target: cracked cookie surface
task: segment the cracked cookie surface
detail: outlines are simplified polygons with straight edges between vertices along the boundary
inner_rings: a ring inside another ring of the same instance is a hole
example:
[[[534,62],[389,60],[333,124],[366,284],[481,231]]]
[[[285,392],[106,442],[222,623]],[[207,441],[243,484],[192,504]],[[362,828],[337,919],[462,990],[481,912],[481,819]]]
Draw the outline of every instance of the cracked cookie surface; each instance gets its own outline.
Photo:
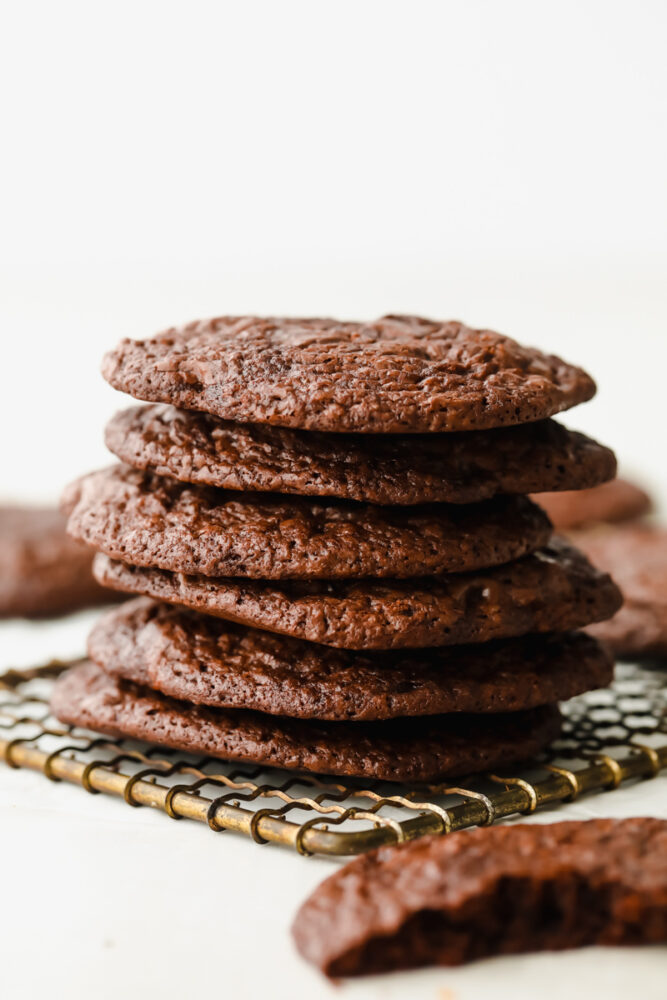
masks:
[[[333,434],[256,424],[239,424],[200,412],[180,410],[170,405],[157,404],[130,408],[115,414],[105,431],[106,446],[126,464],[183,481],[237,490],[280,492],[308,496],[328,496],[387,505],[408,505],[433,502],[472,503],[501,494],[520,494],[587,489],[612,478],[617,468],[612,450],[552,420],[489,430],[430,434]]]
[[[100,583],[126,592],[141,594],[251,626],[333,646],[354,649],[387,649],[462,644],[539,632],[571,630],[610,616],[621,606],[621,593],[608,575],[594,569],[583,555],[561,539],[553,539],[547,546],[515,562],[491,569],[440,577],[399,580],[282,581],[268,582],[197,576],[127,565],[98,553],[93,570]]]
[[[543,419],[593,397],[596,384],[583,370],[535,349],[523,347],[510,338],[487,330],[475,330],[458,321],[440,322],[412,316],[387,316],[370,323],[343,322],[330,319],[223,317],[195,322],[142,341],[124,340],[104,357],[102,373],[112,386],[141,400],[170,403],[185,409],[202,410],[233,421],[265,423],[311,430],[396,433],[472,430],[518,424]]]
[[[501,564],[534,551],[548,540],[552,526],[541,509],[525,497],[501,497],[475,505],[431,505],[403,508],[390,508],[352,502],[236,492],[185,484],[120,465],[84,476],[65,491],[62,506],[70,512],[68,530],[75,538],[129,564],[208,576],[278,579],[399,577],[462,571]]]
[[[521,712],[480,717],[463,714],[374,722],[319,722],[275,717],[256,712],[202,707],[171,699],[147,688],[113,678],[90,661],[68,671],[56,681],[50,702],[53,713],[62,721],[118,737],[126,736],[186,751],[300,771],[401,781],[427,781],[480,771],[534,756],[560,733],[561,717],[556,706],[545,706]]]
[[[611,658],[593,638],[577,632],[499,641],[481,646],[444,647],[395,653],[368,653],[337,649],[250,628],[139,597],[106,614],[92,629],[88,642],[88,656],[108,673],[185,701],[225,708],[244,708],[287,717],[365,721],[406,716],[443,714],[453,712],[500,712],[515,711],[564,700],[589,689],[606,686],[614,676]]]

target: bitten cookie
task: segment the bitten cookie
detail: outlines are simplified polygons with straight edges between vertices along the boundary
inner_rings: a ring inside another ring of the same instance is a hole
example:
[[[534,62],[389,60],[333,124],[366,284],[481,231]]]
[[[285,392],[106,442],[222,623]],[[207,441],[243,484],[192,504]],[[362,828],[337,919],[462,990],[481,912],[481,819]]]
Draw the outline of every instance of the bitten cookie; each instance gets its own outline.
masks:
[[[558,490],[582,490],[614,477],[617,465],[612,450],[551,420],[485,431],[401,435],[327,434],[256,424],[238,424],[204,413],[180,410],[168,405],[148,405],[121,411],[107,424],[105,438],[107,446],[126,464],[183,481],[238,490],[267,491],[310,496],[325,496],[390,505],[408,505],[432,502],[473,503],[501,494],[524,494]]]
[[[589,689],[608,685],[613,677],[612,658],[592,638],[578,632],[500,641],[482,646],[453,647],[393,653],[364,653],[335,649],[253,629],[140,598],[106,614],[94,627],[88,640],[88,656],[111,675],[143,685],[184,701],[224,708],[244,708],[287,717],[363,721],[458,712],[511,712],[564,700]]]
[[[265,423],[311,430],[394,433],[474,430],[530,422],[550,416],[593,397],[596,384],[583,370],[491,331],[472,329],[457,321],[440,322],[409,316],[388,316],[369,324],[322,319],[223,317],[196,322],[143,341],[124,340],[104,358],[102,372],[111,385],[142,400],[171,403],[182,408],[206,411],[231,421]]]
[[[0,507],[0,617],[22,616],[31,618],[61,615],[86,607],[117,600],[117,595],[99,586],[92,574],[92,554],[90,549],[68,537],[65,530],[65,519],[57,509],[8,506]]]
[[[434,964],[456,965],[486,956],[597,945],[667,943],[667,822],[649,817],[479,828],[442,837],[426,837],[395,847],[384,847],[355,859],[323,882],[304,903],[294,920],[293,935],[301,954],[331,977],[367,974]]]
[[[397,509],[341,501],[230,492],[202,486],[191,486],[120,465],[85,476],[66,489],[62,504],[70,513],[67,530],[77,538],[115,558],[134,565],[209,576],[272,579],[403,577],[470,570],[505,563],[531,552],[548,541],[552,525],[540,508],[524,497],[501,497],[476,505],[432,505]]]
[[[330,723],[281,718],[248,711],[216,709],[180,702],[142,687],[113,678],[91,662],[73,668],[56,681],[51,700],[52,711],[59,720],[117,737],[127,736],[186,751],[293,770],[401,781],[428,781],[480,771],[534,756],[560,733],[561,717],[556,706],[545,706],[522,712],[480,717],[461,714],[370,723],[339,722]]]
[[[103,585],[173,603],[244,624],[332,646],[356,649],[387,649],[462,644],[539,632],[571,630],[612,615],[621,606],[621,594],[609,576],[594,569],[582,554],[562,540],[554,539],[548,546],[513,563],[493,569],[429,579],[337,581],[286,581],[273,583],[195,576],[127,565],[99,553],[94,562],[95,577]]]

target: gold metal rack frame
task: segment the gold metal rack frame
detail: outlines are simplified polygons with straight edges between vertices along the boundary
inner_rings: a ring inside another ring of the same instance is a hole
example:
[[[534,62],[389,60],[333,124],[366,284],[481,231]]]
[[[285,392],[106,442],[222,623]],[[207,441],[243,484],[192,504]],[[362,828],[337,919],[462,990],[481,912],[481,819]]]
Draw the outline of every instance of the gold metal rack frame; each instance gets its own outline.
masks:
[[[667,671],[620,664],[614,686],[573,699],[563,706],[565,721],[563,735],[544,755],[519,770],[478,777],[455,785],[395,786],[386,783],[319,778],[201,758],[126,739],[113,739],[60,723],[49,713],[48,700],[53,678],[70,664],[55,661],[37,668],[0,674],[0,758],[11,768],[31,768],[51,781],[69,781],[91,794],[104,793],[123,799],[130,807],[153,806],[174,819],[186,818],[208,824],[213,831],[237,831],[261,844],[272,843],[295,848],[300,854],[354,855],[383,844],[490,823],[513,814],[528,813],[585,795],[615,790],[622,782],[654,778],[667,764]]]

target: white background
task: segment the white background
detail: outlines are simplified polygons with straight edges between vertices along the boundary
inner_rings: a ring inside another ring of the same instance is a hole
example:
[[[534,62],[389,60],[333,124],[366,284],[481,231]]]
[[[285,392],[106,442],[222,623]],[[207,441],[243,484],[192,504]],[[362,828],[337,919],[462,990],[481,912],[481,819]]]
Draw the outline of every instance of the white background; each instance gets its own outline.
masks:
[[[390,311],[418,312],[493,327],[585,365],[601,385],[597,399],[565,419],[617,448],[623,466],[667,497],[664,445],[667,359],[666,4],[660,0],[562,0],[557,5],[516,0],[277,2],[5,2],[0,17],[0,340],[1,498],[56,498],[67,479],[107,460],[100,441],[103,422],[122,402],[98,377],[99,357],[122,336],[143,336],[174,323],[220,312],[280,312],[366,318]],[[121,981],[129,997],[150,995],[138,942],[163,936],[171,971],[151,974],[165,996],[188,996],[194,983],[226,991],[238,972],[248,996],[287,995],[279,977],[290,976],[292,996],[314,996],[315,982],[290,953],[286,919],[324,867],[231,841],[163,822],[56,786],[44,807],[28,777],[3,771],[1,833],[53,891],[46,962],[38,962],[34,932],[42,917],[24,913],[33,928],[29,949],[17,924],[2,933],[19,969],[32,954],[29,996],[70,983],[69,997],[110,996]],[[440,987],[456,981],[456,997],[489,996],[488,978],[474,972],[353,989],[351,996],[438,995]],[[514,962],[526,991],[494,964],[495,995],[536,996],[535,969],[553,976],[569,976],[568,995],[585,956],[562,956]],[[607,996],[620,996],[651,964],[644,953],[597,959],[587,969],[607,970]],[[26,655],[40,633],[9,630],[2,659]],[[255,923],[239,902],[240,878],[255,874]],[[179,958],[198,964],[206,955],[206,972],[184,974]],[[52,864],[35,860],[45,843],[53,848]],[[62,811],[65,804],[85,819],[75,827]],[[127,904],[132,930],[121,930],[120,909]],[[175,946],[176,930],[192,935],[187,946]]]

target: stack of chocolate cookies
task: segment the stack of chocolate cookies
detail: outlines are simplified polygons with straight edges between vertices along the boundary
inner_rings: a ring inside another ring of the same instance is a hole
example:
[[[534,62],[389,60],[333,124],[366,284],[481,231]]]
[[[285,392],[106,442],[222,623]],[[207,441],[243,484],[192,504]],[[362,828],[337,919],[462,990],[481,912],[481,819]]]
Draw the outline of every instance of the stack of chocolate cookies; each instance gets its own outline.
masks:
[[[525,494],[586,488],[614,477],[616,460],[610,450],[548,418],[592,396],[596,387],[584,371],[492,332],[416,318],[390,316],[373,323],[224,317],[171,331],[143,342],[123,341],[105,358],[103,373],[111,385],[151,404],[120,412],[107,427],[106,442],[121,463],[72,484],[64,499],[71,534],[98,550],[94,573],[102,585],[142,596],[106,614],[89,637],[89,662],[72,670],[57,683],[52,706],[60,719],[116,736],[125,735],[213,756],[306,771],[403,781],[434,781],[527,759],[551,741],[560,729],[559,701],[609,682],[613,664],[593,638],[575,630],[613,615],[621,602],[617,587],[567,542],[552,537],[549,519]]]

